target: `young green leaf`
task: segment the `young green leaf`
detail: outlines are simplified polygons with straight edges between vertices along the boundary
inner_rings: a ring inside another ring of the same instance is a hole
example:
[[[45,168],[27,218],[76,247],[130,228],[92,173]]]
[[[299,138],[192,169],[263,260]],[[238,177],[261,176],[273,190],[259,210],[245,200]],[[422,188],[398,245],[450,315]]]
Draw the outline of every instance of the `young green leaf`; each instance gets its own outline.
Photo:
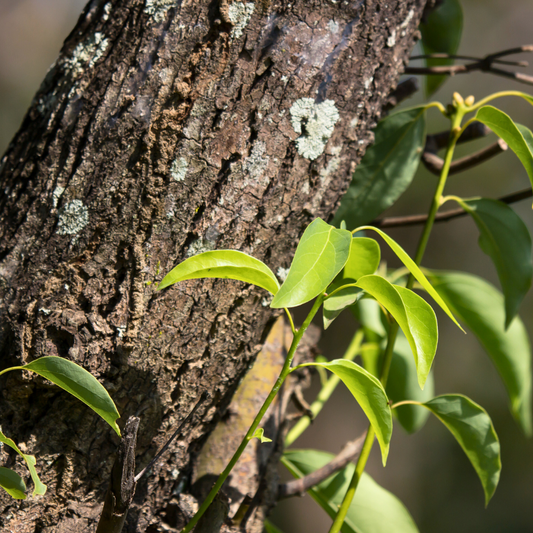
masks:
[[[158,286],[157,290],[163,289],[178,282],[192,279],[207,278],[217,278],[237,280],[256,285],[275,295],[279,289],[279,284],[273,272],[261,261],[242,252],[233,250],[216,250],[202,253],[191,257],[179,264],[168,273]]]
[[[252,437],[252,438],[256,438],[260,440],[261,443],[265,443],[272,442],[272,439],[270,439],[264,436],[264,429],[262,428],[257,428]]]
[[[508,205],[492,199],[474,198],[465,200],[457,199],[458,203],[472,216],[480,232],[479,244],[481,248],[492,260],[496,267],[505,298],[505,307],[506,311],[505,326],[507,328],[517,313],[520,305],[531,284],[533,273],[533,266],[531,257],[532,249],[532,242],[527,228],[521,219]]]
[[[531,350],[527,332],[520,317],[516,317],[506,331],[504,327],[504,299],[500,292],[484,280],[474,275],[456,272],[430,272],[429,276],[435,287],[458,316],[476,336],[492,360],[503,381],[510,399],[512,413],[526,435],[532,435],[532,418],[531,407],[532,385]]]
[[[374,275],[361,277],[356,284],[373,297],[390,312],[404,333],[410,344],[416,365],[419,385],[423,389],[436,352],[438,333],[437,323],[434,311],[428,303],[415,293],[405,288],[393,285],[384,278]]]
[[[446,304],[431,285],[420,269],[416,264],[403,249],[400,245],[395,242],[392,238],[377,228],[370,226],[363,226],[357,229],[362,230],[367,229],[372,230],[379,234],[391,248],[398,257],[408,269],[414,277],[457,326],[464,332],[463,328],[459,324],[451,312]]]
[[[4,489],[9,495],[15,499],[26,499],[25,491],[26,487],[24,482],[20,476],[15,472],[9,469],[4,467],[0,467],[0,487]]]
[[[349,231],[337,229],[317,217],[306,229],[297,247],[287,278],[269,306],[273,308],[294,307],[306,303],[325,291],[328,286],[342,269],[349,258],[352,237]]]
[[[456,54],[461,40],[463,21],[463,15],[461,5],[459,0],[444,0],[436,9],[432,10],[427,18],[426,22],[420,25],[424,54],[442,53],[451,55]],[[428,96],[435,92],[446,79],[447,75],[428,75],[426,78],[426,95]],[[443,58],[426,58],[426,67],[440,66],[453,64],[453,59]]]
[[[34,484],[33,496],[38,495],[43,495],[46,493],[47,487],[46,485],[42,483],[39,477],[35,468],[36,460],[34,456],[24,454],[18,447],[13,440],[5,436],[0,429],[0,441],[10,447],[18,453],[23,459],[26,463]]]
[[[355,283],[362,276],[374,273],[379,265],[380,259],[380,249],[378,244],[375,240],[363,237],[357,237],[352,239],[349,258],[345,266],[332,283],[327,290],[329,294],[346,285]],[[345,309],[356,302],[361,294],[361,290],[352,286],[340,290],[329,297],[324,301],[323,308],[323,315],[324,329],[328,328],[336,317]]]
[[[355,317],[364,329],[366,338],[373,342],[379,342],[382,338],[386,337],[387,333],[383,321],[381,308],[376,300],[369,298],[363,298],[358,300],[357,304],[352,306],[351,309]]]
[[[18,368],[32,371],[51,381],[71,394],[87,405],[107,422],[120,437],[120,430],[116,422],[120,416],[113,401],[105,389],[92,374],[73,362],[60,357],[52,356],[44,356]]]
[[[519,158],[527,173],[533,186],[533,146],[531,146],[524,136],[524,132],[529,142],[533,137],[532,133],[524,126],[516,124],[513,121],[508,115],[492,106],[485,106],[478,109],[475,119],[481,122],[487,126],[497,135],[506,142]]]
[[[465,396],[457,394],[450,394],[437,397],[420,405],[431,411],[444,424],[457,440],[475,469],[482,484],[485,495],[486,506],[495,492],[499,480],[501,468],[500,447],[499,440],[489,416],[483,408]]]
[[[325,331],[337,317],[348,307],[356,302],[363,294],[361,289],[351,286],[346,286],[348,287],[338,289],[335,293],[324,300],[323,307],[323,322]]]
[[[392,432],[392,424],[391,411],[385,391],[379,380],[357,364],[342,358],[325,363],[319,362],[305,363],[296,367],[313,366],[322,367],[336,374],[344,383],[364,411],[375,431],[381,449],[383,465],[386,464]]]
[[[434,382],[432,371],[428,376],[424,390],[420,389],[417,379],[416,367],[414,363],[410,346],[405,336],[400,331],[395,343],[393,356],[386,388],[387,395],[394,404],[407,399],[422,402],[429,401],[434,395]],[[403,428],[409,433],[413,433],[419,430],[425,423],[429,415],[428,411],[420,409],[412,405],[404,405],[395,409],[393,413]]]
[[[425,107],[421,106],[401,111],[390,115],[381,121],[374,130],[375,142],[368,150],[353,174],[352,182],[344,196],[332,222],[336,226],[344,219],[350,230],[360,225],[369,222],[394,203],[409,186],[418,166],[425,142]]]
[[[418,533],[418,529],[409,512],[398,498],[380,486],[368,475],[368,474],[363,473],[353,500],[351,504],[342,528],[342,533]],[[329,515],[334,518],[347,490],[355,469],[352,463],[308,491],[310,494]],[[300,478],[305,476],[324,466],[335,457],[331,454],[316,450],[286,450],[281,461],[295,477]]]
[[[283,533],[281,529],[274,525],[269,519],[265,520],[264,525],[265,533]]]

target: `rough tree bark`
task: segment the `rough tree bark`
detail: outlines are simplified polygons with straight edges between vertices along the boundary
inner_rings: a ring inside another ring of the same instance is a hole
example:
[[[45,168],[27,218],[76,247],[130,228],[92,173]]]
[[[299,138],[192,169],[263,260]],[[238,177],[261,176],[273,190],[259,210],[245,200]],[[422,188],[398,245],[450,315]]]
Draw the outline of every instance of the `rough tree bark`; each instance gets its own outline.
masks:
[[[194,500],[188,495],[195,458],[257,354],[272,317],[264,292],[232,281],[187,282],[162,293],[155,292],[156,282],[178,262],[196,252],[216,248],[238,249],[254,255],[275,269],[288,266],[301,230],[316,217],[329,218],[348,183],[350,174],[372,138],[371,131],[414,43],[426,0],[312,0],[232,2],[225,0],[91,0],[37,94],[0,167],[0,292],[2,368],[46,355],[58,355],[78,362],[100,379],[112,395],[124,419],[133,414],[141,417],[137,462],[143,468],[205,389],[211,395],[180,439],[139,487],[125,530],[152,533],[181,527]],[[32,532],[94,531],[117,445],[116,435],[84,406],[42,380],[12,373],[2,378],[1,428],[27,451],[38,455],[40,472],[48,487],[47,495],[20,503],[1,495],[3,531]],[[260,486],[260,507],[244,528],[257,532],[272,500],[272,486],[259,482],[256,468],[253,487]],[[3,450],[2,463],[13,466],[15,459]]]

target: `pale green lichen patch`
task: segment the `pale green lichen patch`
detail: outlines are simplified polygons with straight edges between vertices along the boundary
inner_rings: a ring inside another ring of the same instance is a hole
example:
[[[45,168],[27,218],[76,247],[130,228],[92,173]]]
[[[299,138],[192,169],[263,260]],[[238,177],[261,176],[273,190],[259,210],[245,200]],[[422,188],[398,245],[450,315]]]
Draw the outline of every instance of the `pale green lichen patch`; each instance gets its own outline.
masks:
[[[186,176],[189,164],[184,157],[180,157],[175,159],[172,164],[170,168],[170,173],[172,178],[176,181],[184,181]]]
[[[244,28],[246,27],[254,11],[255,7],[254,3],[233,2],[228,9],[228,16],[233,26],[231,37],[239,39],[243,34]]]
[[[214,243],[206,239],[200,238],[191,243],[187,252],[187,258],[204,252],[211,251],[214,249]]]
[[[177,3],[177,0],[147,0],[144,11],[148,14],[152,16],[155,22],[160,22],[164,19],[167,12],[171,7],[175,7]]]
[[[324,151],[327,141],[334,131],[334,127],[340,117],[334,101],[330,100],[326,100],[320,103],[316,103],[312,98],[302,98],[293,103],[290,109],[291,119],[292,125],[296,133],[302,134],[296,141],[297,149],[299,154],[308,159],[313,160],[319,157]]]
[[[257,141],[254,145],[251,152],[249,156],[245,161],[245,170],[249,173],[250,177],[256,180],[260,178],[263,174],[268,165],[269,157],[265,155],[266,153],[266,147],[265,143],[261,141]]]
[[[75,76],[81,74],[86,64],[91,69],[103,55],[109,44],[109,42],[102,32],[96,32],[84,42],[77,45],[73,52],[71,57],[65,61],[65,68]]]
[[[76,235],[88,224],[89,218],[88,208],[79,200],[76,199],[70,202],[59,210],[58,217],[59,218],[57,232],[60,235]]]

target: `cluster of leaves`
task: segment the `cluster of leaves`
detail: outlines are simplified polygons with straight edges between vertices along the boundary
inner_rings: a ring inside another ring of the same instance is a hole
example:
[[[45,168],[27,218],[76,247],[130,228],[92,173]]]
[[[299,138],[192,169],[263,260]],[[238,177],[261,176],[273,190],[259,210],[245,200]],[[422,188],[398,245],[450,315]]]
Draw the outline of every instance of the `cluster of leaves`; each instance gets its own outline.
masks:
[[[87,405],[113,428],[119,437],[120,431],[116,421],[120,416],[113,401],[103,386],[87,371],[75,363],[60,357],[52,356],[46,356],[35,360],[23,366],[11,367],[1,371],[0,375],[15,370],[23,370],[32,372],[52,382],[72,395]],[[34,485],[33,495],[44,495],[47,487],[39,478],[35,467],[36,461],[35,456],[24,454],[13,440],[5,436],[0,429],[0,442],[8,446],[21,456],[29,471]],[[0,486],[15,499],[26,499],[26,486],[24,481],[18,473],[6,467],[0,467]]]

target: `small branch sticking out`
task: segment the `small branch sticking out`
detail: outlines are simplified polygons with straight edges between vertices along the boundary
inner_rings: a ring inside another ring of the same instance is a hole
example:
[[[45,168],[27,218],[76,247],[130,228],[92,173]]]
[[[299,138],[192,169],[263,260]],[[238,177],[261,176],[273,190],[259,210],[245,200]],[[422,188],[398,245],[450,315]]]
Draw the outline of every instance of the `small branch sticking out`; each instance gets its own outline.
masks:
[[[524,61],[512,61],[500,60],[499,58],[505,56],[533,51],[533,45],[526,45],[519,47],[510,49],[494,53],[481,58],[443,54],[432,54],[425,56],[415,56],[410,59],[438,58],[455,59],[459,60],[470,61],[469,63],[458,65],[448,65],[428,67],[407,67],[403,73],[408,74],[437,75],[450,75],[461,74],[475,71],[488,72],[497,75],[513,79],[528,84],[533,85],[533,76],[510,71],[495,67],[494,64],[500,64],[521,67],[528,66],[528,63]]]
[[[362,435],[353,441],[348,442],[337,456],[331,461],[321,468],[302,478],[298,479],[279,485],[278,490],[278,500],[301,494],[323,481],[336,472],[343,468],[358,457],[364,442],[366,435],[366,430]]]

